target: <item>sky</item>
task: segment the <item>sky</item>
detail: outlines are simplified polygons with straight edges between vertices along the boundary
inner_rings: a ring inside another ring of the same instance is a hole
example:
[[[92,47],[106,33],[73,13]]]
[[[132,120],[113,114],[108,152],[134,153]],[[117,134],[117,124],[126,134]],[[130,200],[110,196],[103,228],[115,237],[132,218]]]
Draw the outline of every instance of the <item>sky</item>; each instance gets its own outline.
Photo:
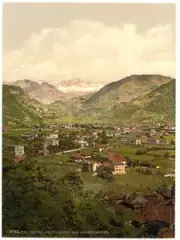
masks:
[[[134,4],[110,3],[50,3],[3,3],[3,81],[13,81],[21,79],[41,80],[49,82],[66,80],[76,78],[89,81],[95,83],[106,83],[118,80],[124,77],[134,74],[158,74],[175,77],[175,4],[142,4],[138,3]]]

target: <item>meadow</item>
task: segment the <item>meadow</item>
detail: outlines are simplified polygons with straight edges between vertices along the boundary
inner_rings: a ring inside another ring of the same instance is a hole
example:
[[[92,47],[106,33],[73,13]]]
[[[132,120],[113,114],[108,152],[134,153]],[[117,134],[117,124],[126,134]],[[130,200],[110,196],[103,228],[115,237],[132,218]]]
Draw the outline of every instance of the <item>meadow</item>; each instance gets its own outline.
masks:
[[[114,180],[110,182],[106,180],[103,180],[95,176],[92,176],[92,172],[80,172],[80,175],[84,182],[84,186],[88,189],[94,191],[104,190],[103,191],[113,190],[121,192],[132,192],[136,191],[147,192],[152,192],[159,186],[164,184],[167,185],[171,184],[174,180],[170,178],[166,178],[162,175],[144,175],[137,172],[136,168],[128,167],[126,168],[127,173],[123,175],[114,176]],[[69,172],[74,171],[81,168],[81,164],[70,162],[70,157],[73,153],[68,153],[61,155],[43,156],[34,158],[38,164],[42,165],[47,168],[49,172],[57,178],[60,178]],[[155,164],[160,167],[160,170],[163,174],[168,173],[173,171],[175,167],[175,163],[173,160],[165,159],[157,159],[156,157]],[[138,156],[136,154],[137,149],[135,148],[121,147],[121,151],[125,156],[129,156],[134,161],[138,159],[150,161],[153,159],[153,156],[142,155]]]

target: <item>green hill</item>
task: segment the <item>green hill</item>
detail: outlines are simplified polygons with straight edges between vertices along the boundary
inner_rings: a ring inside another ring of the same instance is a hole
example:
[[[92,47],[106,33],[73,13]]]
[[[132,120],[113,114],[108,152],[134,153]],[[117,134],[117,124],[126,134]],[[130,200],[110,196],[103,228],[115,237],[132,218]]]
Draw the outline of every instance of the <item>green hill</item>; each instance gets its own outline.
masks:
[[[36,107],[34,103],[24,92],[20,87],[15,86],[3,85],[3,124],[14,125],[28,125],[34,123],[38,123],[41,121],[41,117],[39,113],[36,111]]]
[[[144,96],[136,98],[128,102],[124,102],[117,104],[117,103],[110,107],[105,107],[89,106],[85,107],[80,110],[78,115],[79,119],[84,119],[84,121],[88,121],[88,118],[90,121],[109,122],[125,123],[136,122],[174,122],[175,116],[175,80],[171,80],[171,81],[158,87],[149,93]]]
[[[150,92],[163,84],[164,84],[168,82],[173,79],[172,78],[159,75],[134,75],[130,76],[115,82],[113,82],[105,86],[93,95],[88,99],[85,102],[84,106],[87,107],[93,105],[94,105],[94,108],[102,108],[109,109],[115,105],[118,104],[125,102],[129,102],[135,98],[139,97],[144,96]]]
[[[173,80],[169,82],[165,84],[164,84],[143,97],[137,98],[128,103],[124,103],[113,107],[112,111],[110,111],[107,117],[108,121],[127,122],[174,122],[175,120],[175,80]]]

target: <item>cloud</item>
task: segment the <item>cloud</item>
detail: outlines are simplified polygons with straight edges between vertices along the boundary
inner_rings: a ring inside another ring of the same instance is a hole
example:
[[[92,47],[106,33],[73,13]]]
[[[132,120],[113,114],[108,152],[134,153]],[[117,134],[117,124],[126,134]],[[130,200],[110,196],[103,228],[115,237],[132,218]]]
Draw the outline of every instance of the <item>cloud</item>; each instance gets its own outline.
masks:
[[[28,39],[24,43],[21,49],[17,49],[6,52],[3,57],[3,81],[10,81],[27,78],[35,80],[45,80],[50,82],[52,80],[65,80],[70,77],[78,77],[93,82],[107,82],[114,81],[132,74],[142,74],[147,73],[151,74],[155,73],[175,77],[175,44],[172,29],[170,25],[159,25],[140,33],[137,30],[137,26],[133,24],[120,24],[119,27],[115,26],[109,26],[99,22],[83,20],[76,20],[61,28],[44,28],[38,33],[32,33]]]

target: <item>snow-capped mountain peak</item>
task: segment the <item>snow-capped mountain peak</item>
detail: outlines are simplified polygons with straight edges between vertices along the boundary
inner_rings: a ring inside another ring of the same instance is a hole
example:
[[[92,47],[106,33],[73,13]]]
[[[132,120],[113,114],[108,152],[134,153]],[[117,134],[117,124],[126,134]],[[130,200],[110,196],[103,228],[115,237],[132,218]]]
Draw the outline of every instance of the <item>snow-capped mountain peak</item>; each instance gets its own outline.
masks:
[[[81,95],[83,94],[84,96],[84,93],[89,93],[98,91],[99,89],[103,87],[103,85],[101,84],[89,83],[91,82],[84,81],[80,79],[76,78],[76,79],[67,80],[63,81],[60,82],[57,86],[58,89],[65,93],[74,92],[74,93],[77,92]],[[82,94],[80,94],[81,92]]]

